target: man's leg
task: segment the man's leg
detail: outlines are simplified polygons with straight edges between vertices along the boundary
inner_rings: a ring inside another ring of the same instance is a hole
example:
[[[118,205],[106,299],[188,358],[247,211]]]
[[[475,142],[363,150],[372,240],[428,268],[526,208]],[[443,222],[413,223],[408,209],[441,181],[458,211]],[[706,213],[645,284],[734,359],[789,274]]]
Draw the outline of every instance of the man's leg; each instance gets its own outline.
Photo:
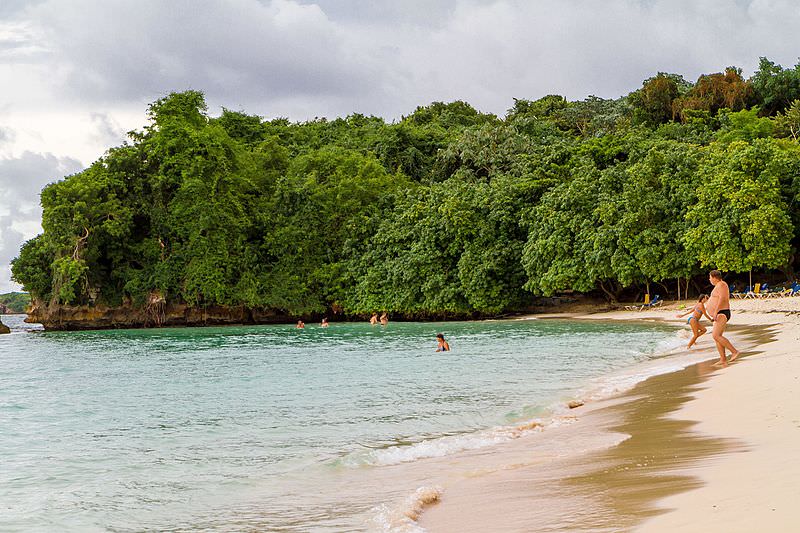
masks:
[[[732,354],[731,362],[738,356],[738,352],[727,338],[723,336],[728,320],[726,315],[718,314],[714,322],[712,336],[716,344],[720,357],[720,362],[724,367],[728,362],[725,356],[725,349],[728,349]]]

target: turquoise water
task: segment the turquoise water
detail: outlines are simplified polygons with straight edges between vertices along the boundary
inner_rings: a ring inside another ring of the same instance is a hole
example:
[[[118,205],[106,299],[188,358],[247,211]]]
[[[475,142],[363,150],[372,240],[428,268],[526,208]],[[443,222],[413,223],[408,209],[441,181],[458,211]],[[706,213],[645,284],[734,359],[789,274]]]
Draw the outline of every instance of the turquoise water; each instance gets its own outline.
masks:
[[[2,317],[16,332],[0,337],[0,450],[0,531],[57,530],[61,531],[218,530],[265,529],[298,531],[352,527],[352,516],[382,502],[380,492],[370,496],[374,501],[348,502],[348,494],[327,495],[337,502],[336,512],[316,510],[313,498],[289,488],[302,481],[308,487],[324,487],[323,478],[384,468],[401,468],[407,463],[490,444],[479,438],[482,430],[548,415],[554,406],[597,377],[648,359],[675,343],[675,329],[655,325],[548,320],[430,323],[391,323],[387,328],[365,324],[333,324],[330,328],[275,326],[74,332],[22,332],[21,317]],[[453,351],[435,353],[435,333],[442,331]]]

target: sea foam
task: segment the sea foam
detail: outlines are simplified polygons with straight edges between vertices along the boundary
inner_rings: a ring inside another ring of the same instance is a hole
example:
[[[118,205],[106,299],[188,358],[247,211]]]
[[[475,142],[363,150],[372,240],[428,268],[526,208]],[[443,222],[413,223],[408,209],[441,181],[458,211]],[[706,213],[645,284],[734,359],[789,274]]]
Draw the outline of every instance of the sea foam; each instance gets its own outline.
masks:
[[[426,507],[439,501],[443,492],[443,488],[436,486],[422,486],[401,501],[394,505],[382,504],[372,509],[373,516],[372,520],[380,531],[395,533],[421,533],[425,531],[417,522],[422,513]]]

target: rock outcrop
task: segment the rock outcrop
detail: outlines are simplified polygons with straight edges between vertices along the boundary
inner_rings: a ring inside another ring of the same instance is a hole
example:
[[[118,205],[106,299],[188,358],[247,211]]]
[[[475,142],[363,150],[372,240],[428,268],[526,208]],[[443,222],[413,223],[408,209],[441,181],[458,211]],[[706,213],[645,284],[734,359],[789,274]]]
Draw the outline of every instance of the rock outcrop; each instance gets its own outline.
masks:
[[[204,308],[194,307],[183,304],[172,304],[157,299],[141,309],[130,304],[112,307],[102,305],[90,306],[70,306],[56,305],[48,306],[35,302],[30,308],[26,322],[42,324],[46,330],[79,330],[184,326],[240,325],[256,324],[285,323],[292,321],[292,317],[275,311],[250,309],[243,307],[212,306]]]
[[[0,320],[0,334],[6,334],[10,333],[10,328],[4,324]]]

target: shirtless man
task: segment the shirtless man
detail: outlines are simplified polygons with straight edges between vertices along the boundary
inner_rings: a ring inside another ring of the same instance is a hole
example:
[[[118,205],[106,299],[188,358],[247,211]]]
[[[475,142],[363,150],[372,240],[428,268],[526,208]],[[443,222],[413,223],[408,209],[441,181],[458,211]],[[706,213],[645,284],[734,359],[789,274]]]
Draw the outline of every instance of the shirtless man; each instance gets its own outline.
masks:
[[[719,364],[722,366],[727,366],[728,362],[733,362],[739,355],[739,351],[735,349],[731,342],[723,335],[727,324],[731,317],[730,310],[729,296],[730,294],[728,284],[722,280],[722,274],[717,270],[712,270],[709,274],[709,280],[714,286],[707,304],[708,314],[712,317],[713,323],[713,327],[712,336],[716,344],[720,359]],[[731,351],[731,356],[730,360],[726,360],[725,349]]]

